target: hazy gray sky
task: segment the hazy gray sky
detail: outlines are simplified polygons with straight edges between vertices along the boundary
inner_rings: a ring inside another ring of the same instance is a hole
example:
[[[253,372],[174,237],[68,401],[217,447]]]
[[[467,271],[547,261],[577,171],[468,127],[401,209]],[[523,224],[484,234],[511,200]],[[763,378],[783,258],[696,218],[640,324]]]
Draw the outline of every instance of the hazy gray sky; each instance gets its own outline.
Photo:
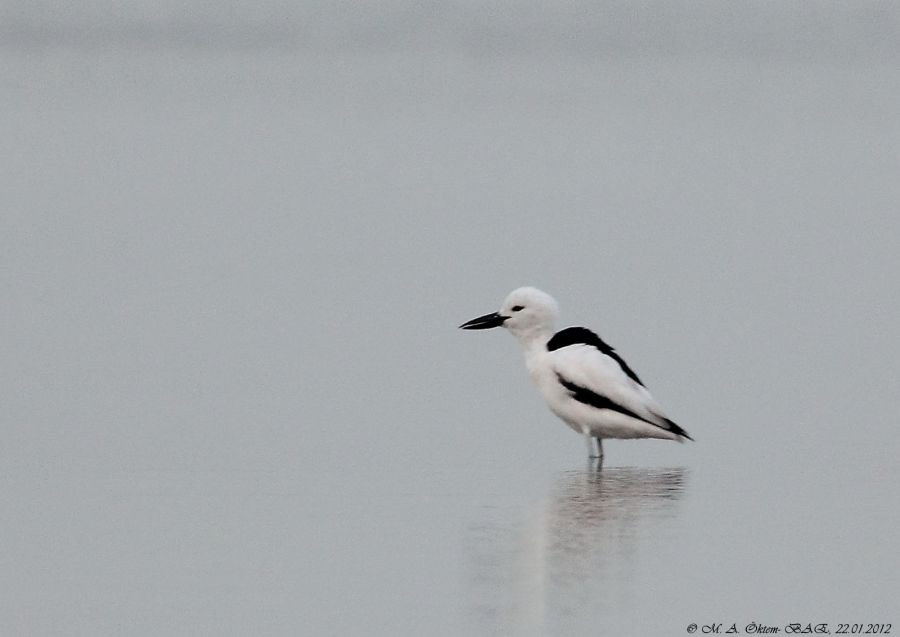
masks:
[[[586,55],[685,53],[696,55],[748,54],[758,57],[844,58],[862,56],[872,58],[900,51],[896,34],[900,25],[900,8],[887,2],[807,2],[725,3],[712,1],[681,3],[659,1],[550,3],[535,1],[490,3],[462,0],[451,2],[284,2],[270,0],[258,3],[178,2],[5,2],[0,9],[0,31],[6,41],[112,43],[158,41],[214,46],[297,47],[330,50],[458,49],[480,55],[502,52],[571,52]]]

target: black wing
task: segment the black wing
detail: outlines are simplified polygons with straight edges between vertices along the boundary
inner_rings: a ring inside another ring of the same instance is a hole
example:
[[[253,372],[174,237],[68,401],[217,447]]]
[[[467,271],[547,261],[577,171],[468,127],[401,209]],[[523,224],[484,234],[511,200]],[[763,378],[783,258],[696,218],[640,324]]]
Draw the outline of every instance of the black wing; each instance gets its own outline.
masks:
[[[671,420],[662,416],[658,416],[666,425],[657,423],[640,416],[609,398],[570,381],[557,372],[558,381],[570,394],[575,400],[599,409],[609,409],[679,435],[693,441],[692,437],[681,427]]]
[[[569,327],[558,332],[548,341],[547,346],[548,351],[553,351],[570,345],[583,344],[592,346],[616,361],[625,374],[640,385],[644,386],[642,382],[637,375],[610,345],[605,342],[595,333],[587,328],[579,327]]]

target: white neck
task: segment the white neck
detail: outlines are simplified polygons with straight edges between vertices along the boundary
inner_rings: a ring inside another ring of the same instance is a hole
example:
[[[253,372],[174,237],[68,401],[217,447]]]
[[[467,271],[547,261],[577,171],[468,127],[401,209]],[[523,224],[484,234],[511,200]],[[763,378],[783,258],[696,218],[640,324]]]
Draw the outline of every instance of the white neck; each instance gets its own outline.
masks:
[[[522,347],[527,353],[534,350],[543,349],[554,333],[552,326],[539,326],[535,325],[521,330],[510,331],[517,339]]]

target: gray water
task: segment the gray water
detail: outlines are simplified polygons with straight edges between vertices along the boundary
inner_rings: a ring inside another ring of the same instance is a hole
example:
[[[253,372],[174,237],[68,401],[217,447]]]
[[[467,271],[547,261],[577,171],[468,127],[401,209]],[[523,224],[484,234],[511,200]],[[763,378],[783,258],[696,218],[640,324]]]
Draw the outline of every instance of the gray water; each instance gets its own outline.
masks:
[[[0,635],[682,635],[690,623],[815,622],[892,622],[899,631],[898,397],[900,241],[900,11],[881,3],[486,5],[480,3],[254,6],[12,3],[4,5],[0,33],[0,202],[0,405]],[[516,344],[505,332],[460,332],[455,325],[496,308],[508,290],[529,283],[557,296],[566,324],[588,324],[616,347],[696,443],[608,441],[603,471],[588,465],[582,441],[548,412],[528,380]]]

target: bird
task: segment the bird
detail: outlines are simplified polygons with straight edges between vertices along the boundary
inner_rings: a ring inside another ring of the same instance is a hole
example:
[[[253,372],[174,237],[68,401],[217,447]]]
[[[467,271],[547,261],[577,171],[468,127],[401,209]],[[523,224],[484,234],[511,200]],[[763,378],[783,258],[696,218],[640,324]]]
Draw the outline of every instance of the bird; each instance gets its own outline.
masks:
[[[682,442],[693,439],[683,428],[667,417],[638,376],[613,347],[602,340],[598,334],[584,327],[568,327],[557,332],[555,326],[559,317],[559,309],[556,300],[544,291],[526,285],[515,290],[507,296],[499,310],[470,320],[458,327],[465,330],[481,330],[499,327],[507,329],[518,341],[524,352],[526,368],[550,410],[576,432],[584,436],[590,458],[603,462],[603,439],[655,438]]]

